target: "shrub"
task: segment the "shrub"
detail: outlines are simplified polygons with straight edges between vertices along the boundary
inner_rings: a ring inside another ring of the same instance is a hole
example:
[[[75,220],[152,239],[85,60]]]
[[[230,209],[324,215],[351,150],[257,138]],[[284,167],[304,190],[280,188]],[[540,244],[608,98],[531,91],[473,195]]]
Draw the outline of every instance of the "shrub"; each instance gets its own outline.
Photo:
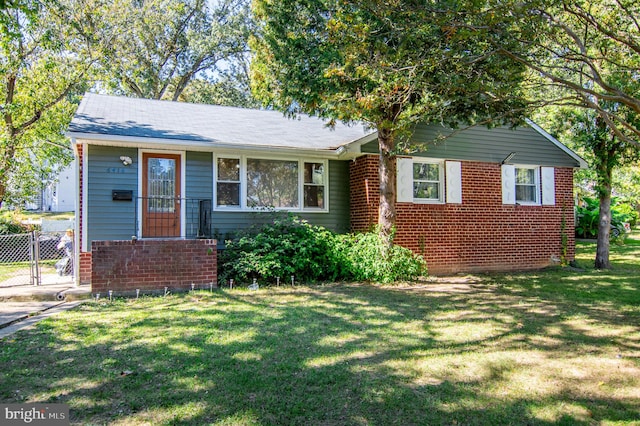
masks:
[[[250,281],[253,277],[274,282],[277,276],[286,279],[293,274],[300,281],[332,280],[338,277],[331,257],[332,253],[331,248],[334,236],[331,232],[323,228],[312,225],[291,215],[283,217],[276,216],[271,223],[254,228],[240,234],[238,238],[227,242],[221,258],[222,269],[220,274],[221,278],[231,278],[241,281]]]
[[[33,230],[34,227],[31,225],[25,225],[21,222],[25,218],[18,213],[13,211],[4,211],[0,216],[0,235],[18,234],[27,233]]]
[[[426,264],[421,256],[416,256],[409,250],[403,247],[395,245],[389,249],[384,239],[376,232],[358,234],[345,236],[343,246],[346,253],[340,256],[344,263],[342,268],[346,279],[357,281],[370,281],[387,283],[397,281],[414,279],[427,273]]]
[[[621,222],[628,222],[631,227],[635,227],[637,224],[640,215],[636,209],[630,204],[626,203],[616,203],[615,207],[612,211],[612,217],[615,213],[617,219]]]
[[[322,227],[312,225],[292,215],[282,216],[274,215],[272,222],[246,231],[233,240],[226,242],[226,248],[221,255],[219,277],[223,279],[232,278],[239,282],[248,282],[255,278],[263,281],[275,282],[277,277],[287,280],[291,275],[295,275],[297,281],[303,282],[345,280],[385,282],[413,279],[425,273],[427,269],[422,258],[399,246],[395,246],[387,251],[383,239],[376,233],[349,235],[338,235]]]
[[[584,238],[595,238],[597,235],[599,219],[599,200],[586,197],[583,199],[584,205],[578,207],[576,211],[576,236]],[[632,227],[636,225],[638,220],[638,213],[631,205],[619,202],[615,197],[611,202],[611,225],[622,230],[622,224],[628,222]]]

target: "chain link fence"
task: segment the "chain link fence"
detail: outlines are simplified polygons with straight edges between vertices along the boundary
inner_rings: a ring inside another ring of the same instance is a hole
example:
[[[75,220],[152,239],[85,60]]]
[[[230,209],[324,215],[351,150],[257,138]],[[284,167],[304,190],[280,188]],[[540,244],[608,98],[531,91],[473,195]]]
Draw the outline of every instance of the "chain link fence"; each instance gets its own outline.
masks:
[[[0,235],[0,287],[7,287],[25,285],[35,285],[65,283],[72,283],[74,271],[73,259],[74,259],[73,235],[63,231],[52,231],[46,232],[34,231],[29,233],[21,234]]]

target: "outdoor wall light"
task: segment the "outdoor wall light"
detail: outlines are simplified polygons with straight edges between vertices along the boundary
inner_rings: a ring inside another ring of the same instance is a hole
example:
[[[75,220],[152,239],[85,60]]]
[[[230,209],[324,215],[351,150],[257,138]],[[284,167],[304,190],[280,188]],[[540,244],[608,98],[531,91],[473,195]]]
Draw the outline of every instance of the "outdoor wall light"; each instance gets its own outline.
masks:
[[[512,160],[513,158],[516,154],[516,152],[511,152],[502,162],[502,164],[505,164]]]
[[[132,160],[131,157],[125,156],[120,156],[120,160],[123,164],[124,166],[128,166],[132,164]]]

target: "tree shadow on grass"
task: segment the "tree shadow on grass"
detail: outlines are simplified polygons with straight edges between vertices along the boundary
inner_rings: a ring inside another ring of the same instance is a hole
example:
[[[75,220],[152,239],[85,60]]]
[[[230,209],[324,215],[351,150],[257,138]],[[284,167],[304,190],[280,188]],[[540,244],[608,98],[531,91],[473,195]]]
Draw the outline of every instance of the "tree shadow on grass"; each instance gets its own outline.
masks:
[[[639,398],[632,395],[613,396],[573,387],[581,381],[563,381],[553,375],[562,373],[557,361],[587,347],[591,357],[611,350],[611,336],[590,335],[566,322],[577,314],[592,315],[590,310],[565,312],[567,301],[556,302],[534,294],[510,293],[494,285],[479,285],[455,293],[362,285],[333,285],[329,286],[262,290],[257,293],[230,291],[85,305],[62,321],[48,320],[8,341],[0,341],[0,368],[3,385],[0,394],[1,402],[69,402],[73,423],[84,424],[350,424],[591,424],[595,421],[636,421]],[[531,380],[555,380],[544,393],[528,389],[513,391],[509,386],[524,387],[528,368],[537,370]],[[526,357],[532,354],[552,363],[552,376],[540,373],[541,366]],[[605,386],[637,387],[638,378],[623,383],[615,376]],[[616,338],[623,342],[632,340],[637,327]],[[549,336],[549,330],[554,330],[546,347],[540,344],[540,336]]]

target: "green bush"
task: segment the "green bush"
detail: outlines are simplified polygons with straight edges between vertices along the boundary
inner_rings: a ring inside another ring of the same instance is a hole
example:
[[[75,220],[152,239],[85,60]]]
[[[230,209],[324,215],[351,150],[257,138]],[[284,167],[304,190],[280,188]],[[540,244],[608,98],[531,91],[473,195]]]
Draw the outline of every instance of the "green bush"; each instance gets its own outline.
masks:
[[[238,238],[226,242],[226,247],[221,257],[221,278],[232,278],[241,282],[247,282],[254,278],[274,282],[278,276],[285,280],[293,274],[298,281],[332,280],[338,276],[331,258],[331,247],[334,237],[332,233],[323,228],[312,225],[291,215],[283,217],[277,215],[271,223],[243,232]]]
[[[397,281],[414,279],[427,273],[426,264],[421,256],[414,255],[411,251],[403,247],[395,245],[389,249],[384,239],[376,232],[344,236],[341,249],[345,253],[338,257],[343,261],[342,269],[346,279],[357,281],[368,281],[388,283]]]
[[[593,198],[585,197],[583,206],[578,206],[576,213],[577,222],[576,227],[576,236],[583,238],[595,238],[597,235],[599,219],[599,200]],[[619,229],[623,229],[623,223],[629,222],[632,227],[636,226],[638,219],[638,213],[630,204],[620,203],[615,197],[611,202],[611,225]]]
[[[5,211],[0,214],[0,235],[18,234],[27,233],[33,230],[33,226],[28,225],[24,225],[22,222],[25,218],[17,212],[11,211]]]
[[[254,278],[267,283],[274,283],[279,276],[286,283],[293,274],[297,282],[333,281],[338,280],[388,282],[413,279],[426,273],[426,266],[422,258],[414,255],[411,251],[398,246],[386,250],[383,240],[375,233],[348,235],[335,234],[325,228],[312,225],[292,215],[282,216],[275,215],[271,223],[254,228],[244,232],[235,239],[226,242],[226,248],[221,255],[219,277],[223,279],[233,279],[239,282],[249,282]]]
[[[617,217],[621,222],[628,222],[631,227],[635,227],[637,224],[640,215],[636,209],[630,204],[626,203],[617,203],[615,207],[615,212],[612,209],[612,215],[615,213]]]

